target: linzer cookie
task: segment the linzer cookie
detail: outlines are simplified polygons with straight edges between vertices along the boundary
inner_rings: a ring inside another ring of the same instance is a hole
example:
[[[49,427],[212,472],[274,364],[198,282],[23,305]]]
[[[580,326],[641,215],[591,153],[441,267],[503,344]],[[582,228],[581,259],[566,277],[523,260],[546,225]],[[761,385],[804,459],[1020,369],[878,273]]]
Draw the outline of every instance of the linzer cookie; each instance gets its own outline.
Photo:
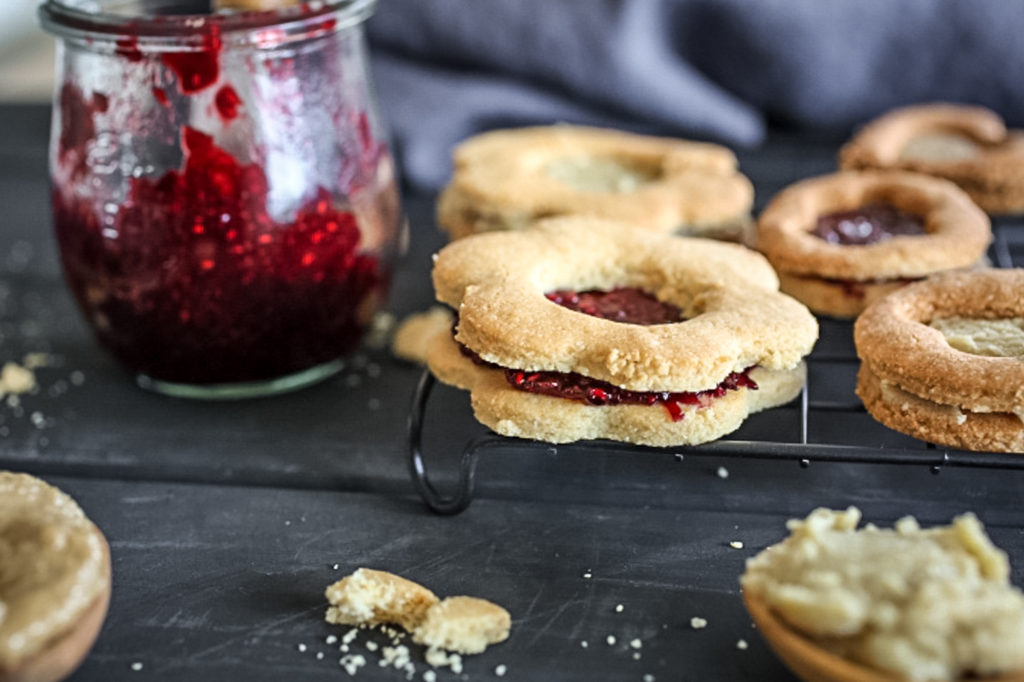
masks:
[[[585,215],[624,221],[657,233],[680,233],[739,241],[749,229],[753,189],[748,179],[736,170],[737,160],[731,151],[718,145],[639,135],[604,129],[559,125],[494,131],[475,136],[459,145],[454,152],[454,178],[438,200],[438,223],[455,239],[480,232],[520,229],[543,217]]]
[[[806,374],[802,358],[809,353],[817,337],[817,323],[804,306],[777,291],[777,276],[762,256],[739,245],[653,234],[624,224],[590,218],[575,217],[545,220],[528,230],[485,234],[450,244],[436,257],[433,278],[438,300],[458,310],[456,333],[438,333],[428,349],[428,367],[442,381],[470,391],[476,419],[500,434],[558,443],[601,438],[658,446],[694,444],[716,439],[738,428],[750,413],[788,402],[799,394]]]
[[[973,266],[980,262],[991,239],[990,221],[965,193],[948,181],[919,174],[897,171],[849,171],[805,180],[790,186],[773,199],[759,219],[755,243],[779,273],[782,290],[803,302],[817,313],[840,317],[855,317],[873,302],[913,281],[937,272]]]
[[[948,273],[912,285],[869,307],[855,324],[855,343],[862,362],[858,377],[857,393],[871,414],[886,426],[926,441],[947,446],[980,451],[1024,452],[1024,270],[988,270]]]
[[[1024,131],[1006,129],[1004,122],[995,112],[981,107],[942,103],[934,103],[896,109],[868,124],[841,150],[839,161],[842,169],[901,169],[919,172],[951,180],[965,190],[977,204],[990,213],[1019,213],[1024,210]]]

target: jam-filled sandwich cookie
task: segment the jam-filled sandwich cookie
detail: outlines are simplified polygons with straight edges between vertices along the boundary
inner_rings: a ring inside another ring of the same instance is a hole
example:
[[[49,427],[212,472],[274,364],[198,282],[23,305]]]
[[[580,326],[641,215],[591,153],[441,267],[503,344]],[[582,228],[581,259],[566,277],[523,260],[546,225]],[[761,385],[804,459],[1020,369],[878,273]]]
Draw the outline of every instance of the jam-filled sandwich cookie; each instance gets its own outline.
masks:
[[[102,534],[68,495],[40,480],[24,474],[0,472],[0,682],[50,682],[67,677],[84,658],[98,634],[106,614],[111,588],[111,566],[108,546]]]
[[[977,204],[990,213],[1018,213],[1024,210],[1024,131],[1006,129],[1003,121],[995,112],[981,107],[942,103],[935,103],[895,109],[865,126],[840,152],[840,167],[844,169],[904,169],[949,179],[966,191]]]
[[[911,282],[937,272],[973,266],[981,260],[992,237],[988,218],[958,187],[944,180],[918,174],[896,171],[856,172],[850,171],[813,178],[792,185],[775,197],[759,218],[756,243],[779,273],[782,290],[803,302],[817,313],[840,317],[855,317],[869,304]]]
[[[806,373],[802,358],[809,353],[817,337],[817,322],[804,306],[777,291],[777,277],[762,256],[739,245],[653,234],[620,223],[573,216],[543,221],[530,230],[486,234],[449,244],[436,258],[433,276],[437,298],[459,313],[454,333],[439,333],[428,350],[427,365],[440,380],[470,391],[476,419],[500,434],[558,443],[600,438],[658,446],[694,444],[716,439],[738,428],[748,414],[787,402],[799,394]]]
[[[750,181],[736,170],[737,160],[731,151],[718,145],[646,136],[605,129],[559,125],[488,132],[466,140],[454,150],[454,176],[438,201],[438,223],[455,239],[480,232],[520,229],[543,217],[585,215],[624,221],[659,233],[680,233],[739,241],[749,230],[753,191]]]
[[[981,451],[1024,452],[1024,270],[989,270],[947,273],[910,286],[871,306],[855,324],[855,343],[862,362],[856,391],[873,417],[890,428],[936,444]]]

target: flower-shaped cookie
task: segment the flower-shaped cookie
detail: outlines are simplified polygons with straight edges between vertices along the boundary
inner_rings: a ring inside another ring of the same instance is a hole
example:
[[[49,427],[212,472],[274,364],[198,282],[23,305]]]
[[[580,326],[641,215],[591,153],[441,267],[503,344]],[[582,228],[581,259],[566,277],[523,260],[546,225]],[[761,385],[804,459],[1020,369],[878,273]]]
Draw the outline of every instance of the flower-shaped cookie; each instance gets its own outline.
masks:
[[[897,171],[849,171],[809,179],[790,186],[773,199],[758,221],[756,244],[779,273],[782,291],[796,297],[817,313],[853,318],[869,304],[914,280],[945,270],[970,267],[981,261],[992,236],[989,220],[967,195],[950,182],[920,174]]]
[[[890,428],[935,443],[972,450],[1024,452],[1024,270],[988,270],[948,273],[911,285],[866,309],[855,324],[855,341],[861,362],[857,391],[871,415]]]
[[[817,323],[804,306],[777,291],[777,276],[762,256],[738,245],[660,235],[610,221],[575,217],[545,220],[528,230],[484,234],[449,244],[436,258],[433,277],[438,300],[458,310],[456,334],[439,333],[428,348],[427,365],[440,380],[469,390],[477,419],[500,434],[557,442],[602,438],[659,446],[703,443],[735,430],[750,413],[787,402],[799,393],[806,373],[802,360],[817,338]]]
[[[455,176],[438,201],[438,223],[455,239],[479,232],[520,229],[543,217],[582,215],[621,220],[653,231],[740,240],[749,227],[754,188],[746,177],[737,172],[735,155],[727,149],[717,145],[646,136],[605,129],[560,125],[494,131],[473,137],[460,144],[454,152]]]
[[[981,107],[942,103],[934,103],[896,109],[869,123],[841,150],[839,162],[842,169],[901,169],[919,172],[951,180],[965,190],[977,204],[990,213],[1018,213],[1024,210],[1024,131],[1006,129],[1003,121],[996,113]]]

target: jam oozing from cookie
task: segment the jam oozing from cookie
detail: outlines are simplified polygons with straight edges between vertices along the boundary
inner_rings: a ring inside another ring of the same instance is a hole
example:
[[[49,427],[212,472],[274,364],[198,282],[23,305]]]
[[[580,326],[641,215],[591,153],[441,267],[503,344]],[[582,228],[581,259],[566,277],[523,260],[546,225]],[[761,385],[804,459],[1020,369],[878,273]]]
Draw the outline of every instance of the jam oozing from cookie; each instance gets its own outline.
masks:
[[[282,376],[331,360],[353,349],[359,342],[387,278],[377,257],[361,252],[361,230],[352,211],[336,205],[329,191],[320,187],[289,219],[276,219],[267,208],[269,181],[261,165],[241,163],[201,131],[185,126],[182,137],[184,165],[155,178],[134,178],[124,201],[109,213],[98,212],[93,201],[77,196],[73,187],[56,184],[53,197],[56,231],[67,278],[76,299],[92,322],[99,339],[130,367],[160,380],[204,384],[258,380]],[[380,200],[386,201],[393,187],[382,188]]]
[[[871,203],[856,209],[831,213],[820,216],[811,234],[827,242],[842,245],[866,245],[886,240],[898,236],[912,236],[925,234],[924,218],[916,214],[905,212],[889,204],[879,203]]]
[[[628,390],[609,383],[574,373],[537,372],[509,369],[504,369],[505,377],[509,384],[519,390],[572,400],[596,406],[633,404],[638,405],[663,405],[673,421],[681,421],[685,415],[685,407],[693,406],[700,408],[707,407],[715,399],[723,396],[729,391],[744,388],[757,391],[758,385],[749,375],[753,367],[740,372],[730,373],[718,386],[704,391],[694,392],[645,392]]]
[[[741,372],[730,373],[718,386],[704,391],[694,392],[650,392],[634,391],[575,373],[568,373],[541,371],[528,371],[505,368],[482,359],[478,354],[459,342],[459,351],[476,365],[503,371],[507,382],[516,389],[585,403],[589,405],[663,405],[673,421],[681,421],[685,415],[684,409],[688,406],[707,407],[714,399],[725,395],[727,391],[743,388],[757,391],[758,385],[749,375],[755,366],[749,367]]]
[[[591,290],[580,292],[565,290],[557,290],[544,294],[548,299],[564,307],[592,316],[613,321],[647,326],[677,322],[683,320],[681,309],[670,303],[661,301],[641,289],[623,287],[607,291]]]

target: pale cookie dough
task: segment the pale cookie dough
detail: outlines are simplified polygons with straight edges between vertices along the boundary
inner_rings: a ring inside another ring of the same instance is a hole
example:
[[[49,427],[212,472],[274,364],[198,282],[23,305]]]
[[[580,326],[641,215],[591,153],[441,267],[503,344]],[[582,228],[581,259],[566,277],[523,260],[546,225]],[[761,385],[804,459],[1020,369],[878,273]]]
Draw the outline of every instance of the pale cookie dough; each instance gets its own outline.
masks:
[[[929,442],[972,450],[1024,452],[1024,356],[1012,354],[995,356],[957,348],[965,344],[1013,351],[1016,334],[1009,331],[1024,314],[1024,270],[989,269],[970,272],[947,273],[907,287],[870,307],[857,321],[853,334],[861,362],[857,391],[871,415],[889,427]],[[982,326],[986,336],[962,333],[966,318],[976,330],[979,321],[988,320],[993,324]],[[947,326],[952,342],[937,327]],[[993,341],[993,329],[1006,331]]]
[[[508,611],[493,603],[479,598],[464,596],[447,597],[427,610],[422,621],[413,632],[413,640],[418,643],[463,654],[477,654],[483,652],[489,645],[502,642],[508,638],[511,621]]]
[[[804,521],[789,521],[790,537],[750,559],[741,581],[746,601],[764,607],[813,644],[850,661],[915,680],[955,680],[973,673],[988,675],[1024,669],[1024,594],[1010,584],[1007,555],[992,544],[978,519],[970,513],[957,517],[951,526],[922,529],[912,517],[902,518],[891,531],[870,525],[858,530],[861,513],[852,507],[843,512],[817,508]]]
[[[817,339],[817,325],[807,309],[777,291],[777,277],[762,256],[738,245],[652,234],[608,221],[576,217],[545,220],[528,230],[487,234],[450,244],[435,259],[434,282],[438,300],[458,310],[457,336],[437,332],[428,350],[428,367],[442,381],[469,390],[477,419],[500,434],[557,442],[601,438],[656,445],[692,444],[717,438],[737,428],[751,412],[787,402],[799,394],[805,371],[801,361]],[[637,393],[706,394],[698,398],[680,398],[676,407],[652,404],[595,404],[531,392],[511,385],[507,371],[567,373]],[[588,315],[555,303],[546,296],[554,290],[607,292],[622,288],[636,289],[682,311],[682,321],[648,324],[625,323]],[[746,373],[763,391],[728,384],[735,373]],[[480,359],[475,362],[458,344]],[[724,394],[707,397],[725,386]]]
[[[110,594],[111,574],[109,551],[102,534],[68,495],[32,476],[0,471],[0,679],[48,680],[65,677],[84,658],[103,622]]]
[[[429,310],[411,315],[404,319],[399,325],[392,341],[392,353],[397,357],[415,363],[424,364],[432,339],[439,333],[450,333],[454,320],[454,315],[450,309],[442,306],[432,306]]]
[[[438,598],[429,590],[414,582],[387,572],[364,568],[360,568],[350,575],[329,586],[325,594],[330,605],[326,614],[326,620],[331,623],[351,625],[393,623],[411,631],[421,622],[427,610],[438,602]]]
[[[842,169],[902,169],[945,178],[959,185],[980,206],[991,213],[1017,213],[1024,210],[1024,131],[1007,130],[1002,119],[993,111],[980,107],[946,103],[932,103],[895,109],[866,125],[840,152],[839,164]]]
[[[976,319],[960,317],[933,319],[928,325],[941,332],[950,346],[963,352],[992,357],[1024,357],[1024,318],[1000,319]]]
[[[564,125],[490,131],[462,142],[454,152],[455,175],[438,200],[438,223],[455,239],[482,232],[521,229],[542,218],[569,215],[587,215],[618,220],[660,233],[681,233],[740,241],[749,229],[753,192],[751,182],[736,170],[736,159],[730,150],[717,145],[638,135],[619,131]]]
[[[896,171],[848,171],[805,180],[790,186],[774,198],[759,218],[755,243],[779,273],[782,291],[796,297],[817,313],[841,317],[855,317],[873,302],[908,283],[941,271],[974,267],[983,259],[992,235],[989,218],[959,189],[950,182],[918,174]],[[924,235],[897,235],[870,244],[835,244],[813,234],[819,217],[881,203],[923,218]]]

